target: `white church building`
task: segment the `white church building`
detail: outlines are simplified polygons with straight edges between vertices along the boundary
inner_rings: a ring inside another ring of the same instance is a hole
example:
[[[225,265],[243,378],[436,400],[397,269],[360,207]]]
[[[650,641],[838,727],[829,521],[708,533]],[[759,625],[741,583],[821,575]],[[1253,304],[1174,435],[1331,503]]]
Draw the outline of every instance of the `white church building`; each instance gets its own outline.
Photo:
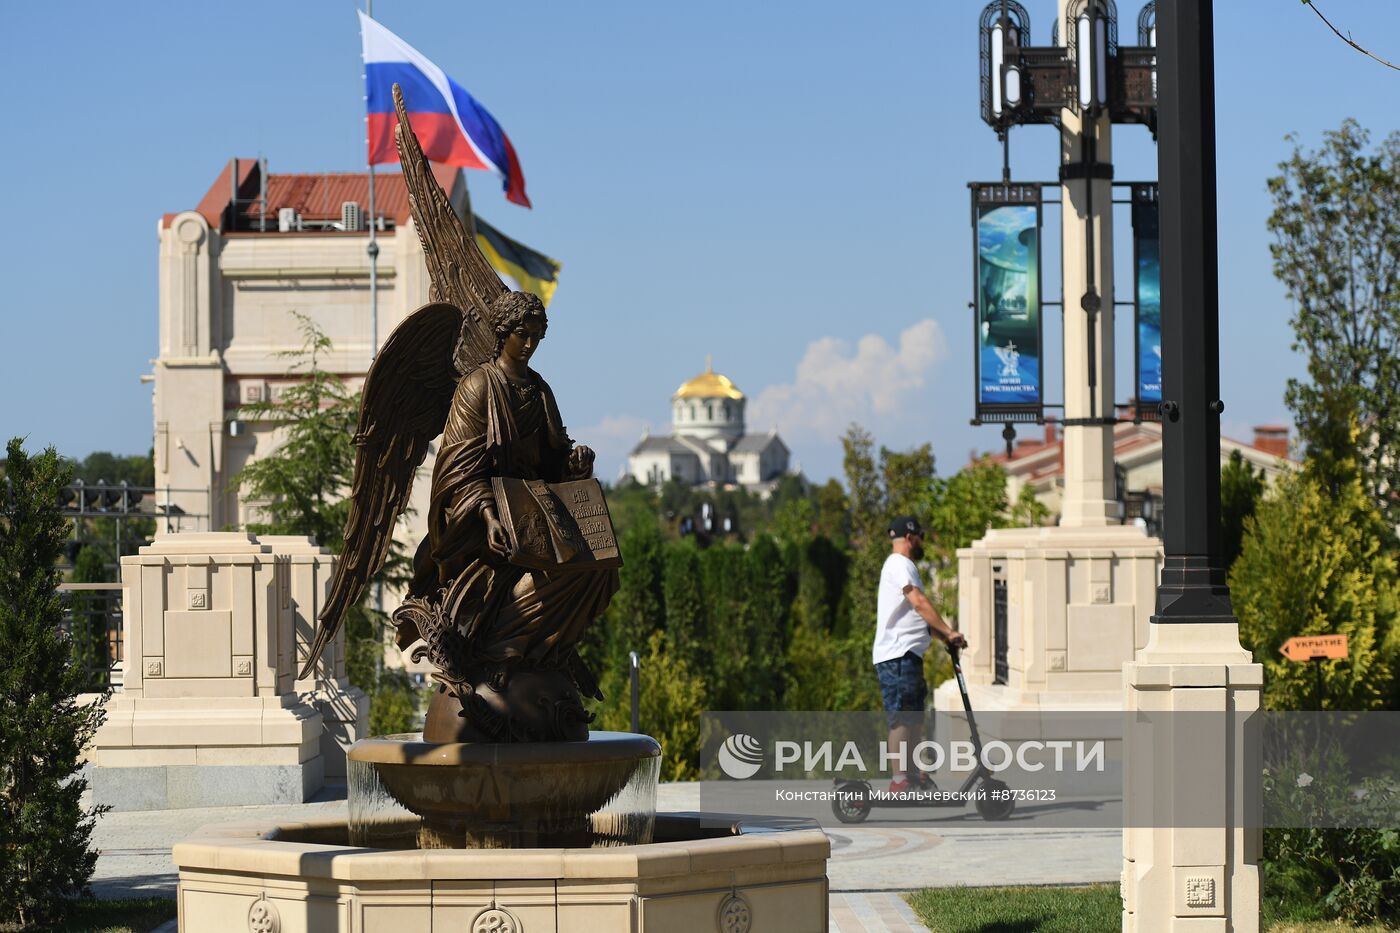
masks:
[[[672,432],[668,436],[645,434],[629,455],[627,472],[639,483],[654,486],[673,480],[692,485],[736,485],[760,494],[768,492],[789,467],[790,451],[775,429],[763,434],[747,434],[745,424],[745,396],[728,377],[714,372],[708,360],[705,371],[682,384],[672,396]]]

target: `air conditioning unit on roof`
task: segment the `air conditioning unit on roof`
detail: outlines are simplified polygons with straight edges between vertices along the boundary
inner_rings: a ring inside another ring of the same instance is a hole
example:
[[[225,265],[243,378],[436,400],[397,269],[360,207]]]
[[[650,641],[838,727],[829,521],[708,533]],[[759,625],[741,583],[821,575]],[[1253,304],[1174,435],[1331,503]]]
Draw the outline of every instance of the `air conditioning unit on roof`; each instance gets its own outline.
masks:
[[[362,229],[363,219],[361,207],[357,202],[351,201],[342,202],[342,220],[341,225],[342,229],[348,231],[358,231]]]

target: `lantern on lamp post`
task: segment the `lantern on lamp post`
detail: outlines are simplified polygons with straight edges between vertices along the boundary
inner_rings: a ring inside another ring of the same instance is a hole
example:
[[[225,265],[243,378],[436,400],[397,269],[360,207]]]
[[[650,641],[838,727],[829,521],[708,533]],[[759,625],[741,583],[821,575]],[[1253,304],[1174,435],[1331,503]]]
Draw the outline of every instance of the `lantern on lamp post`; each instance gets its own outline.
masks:
[[[1022,78],[1021,48],[1030,42],[1030,22],[1025,7],[1013,0],[996,0],[982,11],[979,24],[981,83],[981,112],[983,120],[993,127],[1003,139],[1011,125],[1019,122],[1020,111],[1026,100]]]
[[[1110,60],[1116,60],[1117,44],[1117,21],[1116,8],[1111,0],[1078,0],[1068,10],[1071,23],[1069,55],[1074,64],[1078,109],[1087,116],[1096,117],[1109,107],[1109,82]]]

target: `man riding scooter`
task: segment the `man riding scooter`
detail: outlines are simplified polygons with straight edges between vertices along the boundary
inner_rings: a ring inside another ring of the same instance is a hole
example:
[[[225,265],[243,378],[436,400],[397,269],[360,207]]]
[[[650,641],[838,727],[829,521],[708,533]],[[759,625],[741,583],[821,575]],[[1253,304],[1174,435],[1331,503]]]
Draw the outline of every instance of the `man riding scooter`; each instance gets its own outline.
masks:
[[[921,739],[927,687],[923,671],[923,657],[935,634],[951,647],[967,648],[966,639],[945,623],[924,592],[916,562],[924,557],[924,530],[912,516],[899,516],[890,524],[891,553],[882,566],[877,599],[877,617],[872,656],[879,679],[889,733],[888,747],[896,762],[909,762],[909,753]],[[933,783],[925,773],[915,768],[912,776],[904,770],[894,770],[888,791],[895,794],[928,789]]]

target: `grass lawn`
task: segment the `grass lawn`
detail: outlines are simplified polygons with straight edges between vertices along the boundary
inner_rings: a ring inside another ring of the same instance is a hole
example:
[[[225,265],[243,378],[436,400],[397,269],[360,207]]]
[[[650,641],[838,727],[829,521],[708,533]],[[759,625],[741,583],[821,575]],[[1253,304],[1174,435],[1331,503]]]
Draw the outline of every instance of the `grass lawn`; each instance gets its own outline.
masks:
[[[909,899],[913,909],[933,933],[1095,933],[1117,931],[1121,928],[1121,904],[1117,885],[1093,885],[1081,887],[1015,887],[993,888],[956,887],[931,889],[915,892]]]
[[[79,901],[73,916],[66,925],[61,928],[61,933],[146,933],[161,924],[176,917],[176,901],[172,898],[153,897],[140,899],[92,900]]]
[[[1079,887],[1013,887],[991,888],[953,887],[918,891],[908,897],[913,909],[933,933],[1117,933],[1121,927],[1121,906],[1118,885],[1094,885]],[[1293,907],[1265,901],[1263,908],[1263,930],[1267,933],[1388,933],[1396,928],[1379,925],[1352,927],[1328,921],[1291,919],[1299,914]]]

